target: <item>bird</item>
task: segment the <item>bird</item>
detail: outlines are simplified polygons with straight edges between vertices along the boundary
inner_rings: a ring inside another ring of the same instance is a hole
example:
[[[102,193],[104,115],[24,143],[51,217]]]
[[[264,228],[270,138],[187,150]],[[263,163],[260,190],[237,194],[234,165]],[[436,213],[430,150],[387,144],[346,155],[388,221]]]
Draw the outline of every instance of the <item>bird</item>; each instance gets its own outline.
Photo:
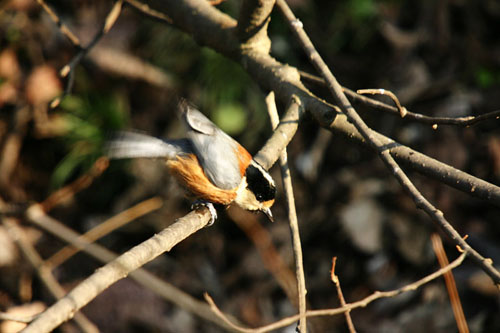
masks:
[[[233,203],[248,211],[262,211],[270,221],[274,221],[271,208],[275,201],[276,191],[276,186],[272,177],[251,155],[244,147],[217,126],[185,99],[181,99],[178,104],[179,114],[185,128],[186,138],[178,139],[162,139],[145,134],[129,131],[121,131],[116,133],[113,138],[107,142],[105,149],[107,156],[112,159],[137,158],[162,158],[166,160],[166,167],[182,187],[187,190],[188,195],[196,199],[193,208],[203,205],[208,207],[211,213],[211,218],[208,225],[212,225],[218,216],[213,204],[228,206]]]

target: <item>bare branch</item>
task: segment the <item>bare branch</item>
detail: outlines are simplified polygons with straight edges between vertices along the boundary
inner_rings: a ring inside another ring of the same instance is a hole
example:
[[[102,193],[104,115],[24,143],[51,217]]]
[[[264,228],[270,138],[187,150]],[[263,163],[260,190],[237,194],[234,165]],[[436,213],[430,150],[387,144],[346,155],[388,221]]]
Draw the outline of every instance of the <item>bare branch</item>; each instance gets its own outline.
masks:
[[[5,321],[13,321],[21,323],[29,323],[35,319],[39,314],[27,316],[21,316],[13,314],[2,312],[0,312],[0,320]]]
[[[97,33],[89,44],[85,48],[80,48],[79,52],[75,55],[71,61],[60,70],[61,77],[68,77],[68,81],[65,89],[62,95],[52,101],[51,106],[53,108],[57,107],[64,96],[68,95],[71,91],[73,87],[74,81],[74,73],[76,66],[80,63],[83,58],[100,40],[105,34],[107,34],[118,18],[121,13],[122,6],[123,4],[123,0],[117,0],[108,14],[103,25],[102,29]]]
[[[303,263],[302,247],[301,242],[294,197],[290,171],[288,164],[288,157],[285,147],[280,154],[280,163],[282,179],[287,204],[289,225],[291,231],[294,256],[295,260],[297,284],[299,300],[299,313],[301,316],[299,323],[299,331],[305,333],[307,332],[307,321],[304,315],[307,309],[306,295],[307,293]],[[267,109],[270,117],[273,130],[277,129],[279,122],[279,117],[274,97],[274,92],[270,92],[266,98]],[[291,99],[288,109],[299,108],[299,106],[293,98]]]
[[[475,116],[451,117],[434,117],[408,111],[406,107],[405,120],[411,120],[432,125],[451,125],[467,127],[488,120],[496,120],[500,119],[500,110],[490,112]],[[342,87],[343,91],[353,102],[365,104],[377,110],[392,114],[401,114],[401,110],[397,107],[385,103],[362,95],[351,90],[345,87]],[[324,79],[318,76],[302,71],[300,71],[301,78],[322,86],[326,86],[326,83]]]
[[[43,260],[31,243],[28,241],[23,232],[18,225],[14,218],[5,218],[1,221],[9,233],[11,238],[15,240],[20,250],[22,251],[26,258],[35,269],[40,279],[50,293],[56,300],[62,298],[67,293],[58,282],[46,264],[45,266]],[[80,328],[85,332],[91,333],[95,333],[99,332],[96,326],[81,313],[77,312],[74,316],[75,321]]]
[[[140,268],[130,273],[130,277],[144,287],[152,291],[166,300],[206,320],[226,328],[228,326],[218,318],[213,316],[212,312],[206,304],[196,299],[167,282],[159,278],[142,268]],[[33,224],[88,254],[102,263],[108,263],[116,259],[118,255],[95,243],[90,243],[84,239],[77,233],[58,221],[44,213],[40,208],[36,205],[29,208],[25,215],[26,219]]]
[[[246,49],[240,49],[232,31],[237,22],[202,0],[190,0],[182,1],[168,0],[158,1],[148,0],[147,2],[162,12],[169,13],[175,24],[185,31],[192,34],[194,39],[201,45],[206,45],[223,54],[238,61],[264,90],[274,91],[277,99],[286,104],[294,94],[299,98],[305,110],[310,111],[322,127],[346,135],[362,144],[366,143],[355,127],[350,123],[344,115],[336,111],[334,106],[322,101],[307,90],[300,80],[300,75],[296,68],[280,63],[269,55],[256,52]],[[500,187],[494,185],[436,160],[399,143],[379,133],[372,131],[379,141],[383,143],[396,160],[405,164],[416,171],[471,195],[489,201],[500,208]],[[276,146],[275,149],[270,149],[266,154],[270,166],[276,161],[283,146]],[[378,103],[383,104],[367,97],[352,93],[355,96]],[[398,109],[392,106],[386,106],[393,109],[394,113],[399,114]],[[411,118],[410,112],[404,119]]]
[[[92,243],[119,228],[140,217],[160,208],[163,204],[163,201],[159,197],[154,197],[143,201],[127,209],[99,224],[81,236],[80,237],[86,241]],[[54,268],[60,265],[79,252],[81,250],[71,245],[66,246],[54,254],[48,259],[46,260],[46,264],[50,267]]]
[[[166,251],[170,251],[171,248],[195,232],[206,226],[210,218],[210,214],[206,208],[199,211],[194,211],[190,213],[151,238],[136,246],[101,268],[81,283],[65,296],[49,308],[27,327],[22,332],[29,333],[49,332],[73,316],[73,314],[84,306],[112,284],[125,277],[131,272],[147,263]],[[44,213],[40,210],[39,206],[32,206],[26,213],[30,219],[40,218]]]
[[[363,299],[353,303],[349,303],[342,307],[332,309],[312,310],[306,311],[306,317],[331,316],[351,311],[357,308],[365,307],[372,302],[381,298],[385,298],[394,297],[398,295],[409,291],[413,291],[459,266],[465,258],[466,254],[462,253],[457,259],[447,266],[415,282],[398,289],[390,291],[377,291]],[[238,330],[239,332],[252,333],[260,333],[269,332],[292,324],[300,318],[300,314],[285,318],[271,324],[254,329],[241,326],[232,322],[216,305],[212,298],[207,294],[205,294],[205,299],[209,304],[213,312],[220,318],[234,329]]]
[[[269,53],[271,45],[271,42],[267,34],[267,29],[270,19],[270,15],[275,3],[275,0],[244,0],[241,7],[238,22],[237,31],[238,37],[244,47],[249,47],[248,45],[255,50],[265,53]]]
[[[338,277],[335,272],[336,263],[337,257],[333,257],[332,260],[331,275],[331,279],[333,283],[334,283],[336,287],[339,300],[342,307],[346,306],[346,304],[340,284],[340,281]],[[350,311],[349,311],[344,312],[344,313],[349,331],[350,333],[354,333],[356,332],[352,319],[350,315]]]
[[[170,24],[172,23],[172,19],[166,15],[149,7],[148,5],[136,0],[125,0],[125,2],[134,8],[142,12],[147,15],[159,20]]]
[[[44,0],[36,0],[39,4],[47,13],[52,20],[59,28],[62,34],[66,36],[73,44],[74,46],[79,47],[81,46],[79,39],[71,31],[61,20],[57,14],[46,4]]]
[[[404,118],[407,114],[408,112],[406,108],[400,104],[399,100],[396,95],[392,92],[388,90],[383,89],[379,88],[381,89],[363,89],[357,90],[357,93],[362,95],[363,94],[374,94],[372,95],[378,94],[387,96],[392,99],[399,111],[401,118]]]
[[[299,99],[292,95],[292,101],[290,102],[290,106],[278,125],[275,129],[272,136],[267,140],[265,144],[254,157],[255,160],[266,169],[268,169],[275,163],[279,156],[279,155],[286,147],[292,139],[298,128],[298,124],[303,110]]]
[[[277,4],[285,17],[312,63],[321,74],[328,84],[330,91],[350,122],[353,124],[366,142],[376,150],[383,161],[404,189],[414,201],[417,207],[425,211],[434,222],[458,245],[487,273],[498,287],[500,287],[500,273],[493,265],[491,259],[484,258],[478,252],[468,245],[460,235],[444,217],[443,213],[432,205],[418,190],[399,166],[392,156],[388,148],[380,141],[376,135],[364,122],[352,106],[343,92],[342,88],[313,45],[303,28],[301,23],[294,15],[284,0],[277,0]]]
[[[89,171],[85,174],[80,177],[76,180],[53,193],[40,204],[45,212],[47,212],[63,202],[72,198],[75,194],[91,185],[94,179],[98,177],[106,170],[109,165],[109,159],[105,157],[102,157],[97,160]]]

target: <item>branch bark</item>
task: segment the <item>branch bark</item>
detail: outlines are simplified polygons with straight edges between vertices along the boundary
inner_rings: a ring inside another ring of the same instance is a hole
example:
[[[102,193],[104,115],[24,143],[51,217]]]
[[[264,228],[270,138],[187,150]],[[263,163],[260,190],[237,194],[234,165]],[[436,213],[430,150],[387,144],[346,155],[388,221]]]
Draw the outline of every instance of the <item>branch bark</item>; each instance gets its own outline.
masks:
[[[214,316],[209,308],[205,303],[198,300],[167,282],[157,277],[143,268],[140,268],[130,273],[130,277],[141,285],[155,293],[166,300],[208,321],[214,322],[220,326],[227,328],[224,322]],[[106,264],[116,259],[118,255],[96,243],[91,243],[80,236],[82,236],[58,221],[38,209],[41,208],[36,206],[28,209],[26,214],[26,219],[31,223],[84,252],[101,262]]]
[[[128,251],[106,265],[100,268],[93,274],[81,283],[65,296],[59,300],[22,331],[25,333],[34,333],[47,332],[51,331],[70,318],[80,309],[93,299],[104,290],[117,281],[125,277],[131,272],[147,263],[166,251],[168,251],[174,246],[195,232],[206,226],[209,220],[210,216],[207,208],[199,211],[193,211],[159,233]],[[36,219],[40,217],[36,215],[44,215],[39,206],[32,206],[25,214],[32,219]]]
[[[275,3],[275,0],[244,0],[241,7],[237,27],[237,31],[238,37],[243,47],[247,47],[260,50],[265,53],[269,53],[271,46],[271,42],[267,34],[267,29],[270,19],[270,15]]]
[[[356,128],[366,142],[377,151],[381,159],[407,193],[413,200],[417,208],[422,209],[450,239],[464,250],[473,261],[487,273],[496,285],[500,288],[500,272],[494,267],[491,259],[485,258],[469,245],[445,218],[443,213],[434,206],[421,194],[391,155],[387,146],[382,143],[377,137],[374,131],[370,129],[352,106],[343,92],[341,87],[335,77],[314,47],[314,46],[304,30],[301,22],[297,19],[284,0],[277,0],[277,4],[281,11],[288,21],[291,28],[312,63],[328,84],[328,87],[332,95],[337,102],[348,119]]]
[[[318,98],[303,85],[299,71],[295,68],[279,62],[269,54],[248,49],[241,49],[235,33],[236,21],[232,18],[202,0],[188,0],[184,1],[166,0],[145,0],[148,4],[156,10],[172,17],[173,24],[191,35],[201,45],[208,46],[228,57],[240,63],[260,86],[266,91],[274,91],[278,100],[285,104],[289,102],[291,96],[295,95],[300,99],[304,109],[311,112],[321,126],[334,132],[342,134],[351,138],[362,144],[367,144],[354,126],[347,120],[346,116],[335,110],[335,107]],[[373,134],[383,144],[398,162],[402,162],[414,170],[427,176],[473,196],[480,198],[500,207],[500,187],[494,185],[436,160],[424,154],[420,153],[373,130]],[[283,147],[280,148],[268,155],[276,162]]]

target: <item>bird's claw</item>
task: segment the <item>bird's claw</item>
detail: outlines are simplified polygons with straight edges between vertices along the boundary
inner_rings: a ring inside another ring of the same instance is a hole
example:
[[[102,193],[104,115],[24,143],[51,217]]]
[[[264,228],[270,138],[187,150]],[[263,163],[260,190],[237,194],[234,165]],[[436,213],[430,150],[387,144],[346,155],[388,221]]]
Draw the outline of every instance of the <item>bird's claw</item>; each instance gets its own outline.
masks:
[[[217,212],[213,204],[210,202],[202,200],[197,200],[191,204],[191,209],[196,210],[202,207],[207,207],[211,215],[210,219],[206,226],[212,226],[216,220],[217,218]]]

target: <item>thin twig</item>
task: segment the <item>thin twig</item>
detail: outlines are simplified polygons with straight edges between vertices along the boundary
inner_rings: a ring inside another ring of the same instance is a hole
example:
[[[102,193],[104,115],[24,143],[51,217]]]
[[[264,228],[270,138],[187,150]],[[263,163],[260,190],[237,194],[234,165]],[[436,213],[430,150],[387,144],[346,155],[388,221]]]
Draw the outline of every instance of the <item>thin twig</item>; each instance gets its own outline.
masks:
[[[332,260],[331,274],[331,278],[332,282],[336,285],[337,292],[340,303],[342,307],[346,306],[346,304],[340,284],[340,281],[338,277],[335,272],[336,263],[337,257],[333,257]],[[350,333],[355,333],[356,331],[352,319],[350,315],[350,310],[345,312],[344,313],[348,328]]]
[[[113,6],[108,14],[102,27],[86,47],[81,47],[77,54],[73,57],[71,61],[60,70],[60,77],[68,77],[66,87],[62,95],[53,100],[50,105],[52,109],[53,108],[57,107],[60,103],[63,97],[71,93],[73,87],[74,81],[74,74],[76,66],[80,63],[83,58],[100,40],[104,35],[108,33],[120,15],[123,3],[123,0],[117,0]]]
[[[380,157],[401,185],[414,201],[417,207],[425,211],[438,226],[458,245],[467,252],[470,257],[488,274],[496,285],[500,288],[500,273],[493,265],[491,259],[486,259],[468,244],[445,218],[442,212],[436,208],[421,194],[408,177],[402,170],[392,156],[387,146],[382,143],[371,129],[364,122],[352,106],[343,92],[340,85],[317,51],[302,27],[302,23],[297,19],[284,0],[277,0],[277,4],[281,11],[288,21],[290,27],[298,39],[311,62],[321,74],[328,84],[328,88],[341,108],[343,112],[368,144],[374,148],[378,153]]]
[[[286,148],[281,152],[280,163],[283,186],[287,203],[289,224],[292,236],[292,243],[295,260],[297,283],[299,302],[299,314],[304,315],[307,309],[306,295],[307,291],[305,283],[305,279],[303,263],[302,249],[299,229],[292,184],[290,170],[288,165]],[[266,103],[273,130],[277,129],[279,122],[279,118],[273,90],[266,97]],[[303,333],[307,333],[307,321],[305,316],[302,316],[299,322],[299,331]],[[291,99],[289,108],[298,107],[294,99]]]
[[[57,14],[46,4],[44,0],[36,0],[39,4],[49,16],[52,20],[59,28],[59,29],[63,35],[64,35],[71,41],[74,46],[80,48],[81,46],[79,39],[71,31],[61,20]]]
[[[159,197],[154,197],[143,201],[108,219],[87,232],[80,237],[90,243],[94,242],[99,239],[109,234],[113,231],[144,215],[149,213],[154,210],[158,209],[163,205],[163,201]],[[54,268],[60,265],[80,251],[80,249],[70,245],[63,248],[46,260],[46,264],[53,269]]]
[[[45,212],[49,212],[51,210],[56,206],[70,199],[77,193],[91,185],[91,183],[105,171],[109,165],[109,159],[105,157],[100,157],[94,164],[88,172],[77,179],[71,183],[67,185],[53,193],[40,204],[43,208]]]
[[[399,100],[396,95],[392,92],[388,90],[382,89],[360,89],[356,91],[356,92],[361,95],[366,94],[371,94],[373,95],[378,94],[387,96],[392,99],[399,111],[401,118],[404,118],[407,114],[408,113],[407,109],[403,106],[401,104]]]
[[[459,257],[447,266],[413,283],[407,285],[401,288],[390,291],[377,291],[361,300],[353,303],[349,303],[344,306],[339,308],[316,310],[310,310],[305,313],[306,317],[331,316],[351,311],[357,308],[365,307],[372,302],[381,298],[385,298],[394,297],[405,292],[413,291],[435,279],[441,276],[447,272],[461,265],[467,254],[462,253]],[[241,326],[232,322],[225,314],[220,311],[211,297],[206,292],[204,295],[205,299],[209,304],[213,312],[220,318],[234,329],[246,333],[261,333],[268,332],[291,325],[298,320],[301,316],[300,314],[284,318],[271,324],[254,329]]]
[[[461,333],[468,333],[469,329],[467,323],[460,300],[453,275],[454,274],[450,271],[444,274],[445,283],[447,288],[453,312],[457,323],[458,331]],[[437,233],[431,234],[431,239],[434,251],[441,267],[446,267],[449,263],[449,262],[440,237]]]
[[[467,127],[488,120],[496,120],[500,119],[500,110],[493,111],[476,116],[450,117],[435,117],[409,111],[406,108],[405,119],[407,120],[411,120],[433,125],[451,125]],[[401,110],[399,108],[377,100],[364,96],[345,87],[342,87],[344,93],[355,102],[359,102],[378,110],[393,114],[401,114]],[[326,81],[321,77],[302,71],[300,71],[301,78],[303,78],[319,85],[326,86]]]
[[[165,22],[169,24],[172,24],[172,19],[166,15],[165,14],[153,9],[146,4],[136,0],[125,0],[125,2],[140,11],[147,15],[159,20]]]
[[[50,269],[44,264],[43,260],[31,243],[27,240],[23,231],[18,225],[17,221],[12,218],[5,218],[1,220],[10,235],[16,242],[20,250],[22,251],[26,258],[35,269],[40,279],[55,299],[61,299],[66,293],[66,292],[51,273]],[[76,313],[74,316],[75,321],[80,328],[85,332],[91,333],[95,333],[99,332],[96,326],[81,313]]]

